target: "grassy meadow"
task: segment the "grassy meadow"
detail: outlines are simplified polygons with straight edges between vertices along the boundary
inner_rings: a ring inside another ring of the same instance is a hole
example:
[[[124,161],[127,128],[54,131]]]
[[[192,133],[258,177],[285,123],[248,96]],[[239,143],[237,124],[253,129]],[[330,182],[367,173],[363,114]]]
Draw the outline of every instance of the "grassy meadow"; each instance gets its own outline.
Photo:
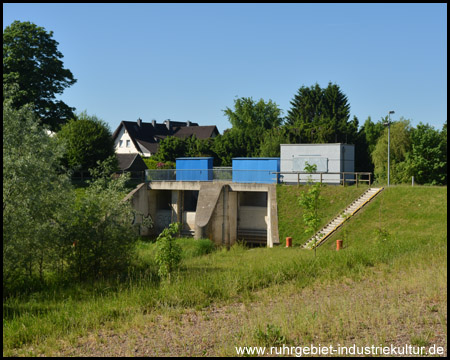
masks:
[[[238,244],[229,249],[216,249],[209,240],[177,239],[184,251],[182,266],[169,282],[158,277],[154,259],[155,243],[139,241],[134,262],[127,273],[116,279],[100,279],[95,283],[59,285],[27,296],[3,299],[3,356],[134,356],[138,355],[207,356],[236,356],[235,346],[257,346],[355,344],[362,346],[386,344],[427,346],[437,344],[446,348],[447,296],[447,187],[393,186],[383,192],[318,249],[316,258],[313,252],[299,247],[247,248]],[[302,225],[301,211],[296,199],[303,186],[281,186],[277,189],[280,241],[291,235],[296,246],[307,240]],[[324,223],[362,193],[366,188],[325,186],[322,191]],[[335,239],[344,239],[343,251],[335,252]]]

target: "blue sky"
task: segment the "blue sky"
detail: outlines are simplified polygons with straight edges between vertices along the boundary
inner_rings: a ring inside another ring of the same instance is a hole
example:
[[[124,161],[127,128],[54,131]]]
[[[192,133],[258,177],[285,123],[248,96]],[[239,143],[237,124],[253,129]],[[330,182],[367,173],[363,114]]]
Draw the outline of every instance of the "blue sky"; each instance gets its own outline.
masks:
[[[394,109],[393,121],[403,117],[409,119],[414,126],[421,122],[430,124],[439,129],[447,119],[447,4],[116,4],[12,4],[3,4],[3,29],[15,20],[32,22],[52,32],[63,55],[64,66],[72,71],[77,82],[59,97],[78,112],[85,111],[106,121],[113,132],[122,120],[134,121],[140,117],[145,122],[171,120],[196,122],[202,125],[216,125],[221,133],[231,126],[223,112],[226,107],[233,108],[235,97],[248,97],[274,101],[286,115],[291,106],[290,102],[301,86],[310,87],[316,83],[325,88],[329,82],[336,83],[347,97],[351,107],[351,116],[357,115],[360,125],[370,116],[375,122]]]

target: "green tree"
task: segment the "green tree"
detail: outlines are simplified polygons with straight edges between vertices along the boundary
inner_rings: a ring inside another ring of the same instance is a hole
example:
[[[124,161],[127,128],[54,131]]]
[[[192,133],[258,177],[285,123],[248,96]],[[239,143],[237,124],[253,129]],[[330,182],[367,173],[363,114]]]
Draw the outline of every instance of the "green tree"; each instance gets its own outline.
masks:
[[[213,149],[213,139],[197,139],[195,135],[185,138],[186,146],[186,157],[214,157],[215,155]]]
[[[283,127],[274,128],[265,132],[264,137],[261,143],[260,148],[259,156],[264,157],[280,157],[280,144],[287,144],[291,143],[287,127]]]
[[[253,129],[251,130],[262,129],[266,130],[278,127],[281,125],[283,120],[281,116],[282,112],[279,108],[277,104],[270,100],[266,103],[262,98],[257,102],[250,98],[243,97],[234,100],[234,109],[227,108],[223,111],[234,129]]]
[[[97,166],[97,161],[103,161],[112,156],[114,157],[115,164],[117,168],[117,160],[115,156],[114,142],[108,125],[102,120],[94,116],[87,115],[86,112],[83,112],[63,126],[57,134],[57,139],[65,146],[64,165],[72,169],[77,170],[86,171]]]
[[[446,144],[442,140],[442,134],[427,123],[426,125],[420,123],[416,128],[411,131],[411,150],[407,157],[408,166],[417,183],[422,184],[441,185],[446,184],[447,174],[447,161]]]
[[[75,109],[70,107],[60,100],[55,100],[57,95],[62,94],[65,88],[75,84],[76,80],[70,70],[64,68],[61,60],[64,55],[57,49],[58,43],[53,38],[53,31],[46,32],[45,29],[29,22],[15,21],[3,30],[3,84],[9,86],[16,83],[19,87],[19,91],[14,93],[11,105],[17,109],[31,102],[35,113],[42,124],[46,124],[54,131],[71,118]]]
[[[241,130],[231,129],[226,129],[223,135],[219,135],[214,139],[213,150],[219,160],[219,165],[224,166],[232,166],[232,158],[237,157],[251,157],[258,156],[259,148],[259,142],[254,135],[252,137],[252,131],[248,129]]]
[[[372,122],[370,115],[366,120],[363,125],[359,130],[356,137],[355,144],[355,171],[368,172],[374,172],[374,166],[371,155],[374,149],[379,138],[383,132],[386,127],[382,124],[388,120],[386,119],[382,119],[376,123]]]
[[[176,161],[176,158],[186,156],[187,145],[185,140],[176,137],[170,136],[162,140],[159,145],[158,152],[153,156],[155,160],[163,162],[167,162],[168,161],[172,162]]]
[[[240,156],[247,157],[258,156],[260,152],[260,146],[265,137],[266,132],[279,127],[283,123],[282,113],[277,104],[270,100],[266,102],[262,99],[256,102],[251,98],[242,97],[234,100],[234,109],[226,108],[224,112],[233,127],[225,132],[222,137],[215,138],[214,150],[224,166],[231,166],[231,158]]]
[[[307,192],[302,192],[298,200],[300,205],[303,209],[303,219],[305,226],[305,233],[312,237],[318,231],[321,220],[321,216],[319,213],[319,208],[320,204],[323,200],[320,194],[321,190],[321,183],[315,183],[314,185],[310,175],[308,181],[308,186],[309,188]],[[304,170],[305,172],[312,173],[317,170],[317,165],[306,162]],[[314,244],[314,251],[316,257],[316,247],[317,239]]]
[[[376,123],[372,122],[370,115],[365,122],[363,126],[364,131],[366,140],[367,141],[368,149],[369,154],[371,154],[375,148],[378,140],[383,133],[385,129],[384,123],[387,123],[388,119],[387,116]]]
[[[63,226],[69,217],[69,204],[74,202],[74,194],[69,179],[60,166],[63,150],[54,139],[48,136],[38,122],[31,106],[27,106],[17,109],[11,105],[11,98],[7,96],[3,104],[3,289],[5,295],[18,289],[31,288],[35,280],[43,280],[45,271],[60,271],[61,259],[65,246],[62,236]]]
[[[395,122],[391,122],[390,129],[390,182],[393,184],[406,183],[410,181],[412,174],[411,169],[406,161],[407,156],[411,149],[411,133],[412,129],[409,120],[400,117],[400,120]],[[388,130],[386,127],[381,136],[380,136],[372,153],[372,160],[374,164],[374,174],[377,181],[381,183],[387,182],[388,145]]]
[[[290,130],[295,134],[295,142],[308,143],[328,143],[333,142],[350,143],[354,143],[357,134],[358,124],[356,117],[350,122],[350,106],[347,98],[337,85],[330,82],[327,87],[323,89],[317,84],[309,88],[304,86],[301,87],[291,102],[291,107],[286,118],[286,124]]]

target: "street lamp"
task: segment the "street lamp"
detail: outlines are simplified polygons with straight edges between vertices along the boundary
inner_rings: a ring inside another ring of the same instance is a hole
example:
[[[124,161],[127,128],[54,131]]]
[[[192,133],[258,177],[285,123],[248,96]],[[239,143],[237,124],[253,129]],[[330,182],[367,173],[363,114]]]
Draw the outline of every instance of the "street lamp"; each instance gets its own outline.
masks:
[[[390,126],[391,122],[390,119],[390,115],[396,113],[393,111],[389,111],[388,116],[388,122],[383,124],[386,126],[388,126],[388,167],[387,172],[388,184],[388,188],[390,185]]]

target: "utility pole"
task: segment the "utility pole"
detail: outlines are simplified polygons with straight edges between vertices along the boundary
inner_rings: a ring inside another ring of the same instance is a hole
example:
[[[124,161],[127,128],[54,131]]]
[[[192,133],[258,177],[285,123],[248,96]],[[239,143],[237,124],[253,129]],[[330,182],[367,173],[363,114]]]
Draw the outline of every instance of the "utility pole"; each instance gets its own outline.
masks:
[[[388,161],[387,176],[388,184],[387,182],[388,188],[390,185],[390,126],[391,122],[390,119],[390,115],[396,113],[393,111],[389,111],[388,116],[388,120],[387,124],[385,123],[388,127]]]

